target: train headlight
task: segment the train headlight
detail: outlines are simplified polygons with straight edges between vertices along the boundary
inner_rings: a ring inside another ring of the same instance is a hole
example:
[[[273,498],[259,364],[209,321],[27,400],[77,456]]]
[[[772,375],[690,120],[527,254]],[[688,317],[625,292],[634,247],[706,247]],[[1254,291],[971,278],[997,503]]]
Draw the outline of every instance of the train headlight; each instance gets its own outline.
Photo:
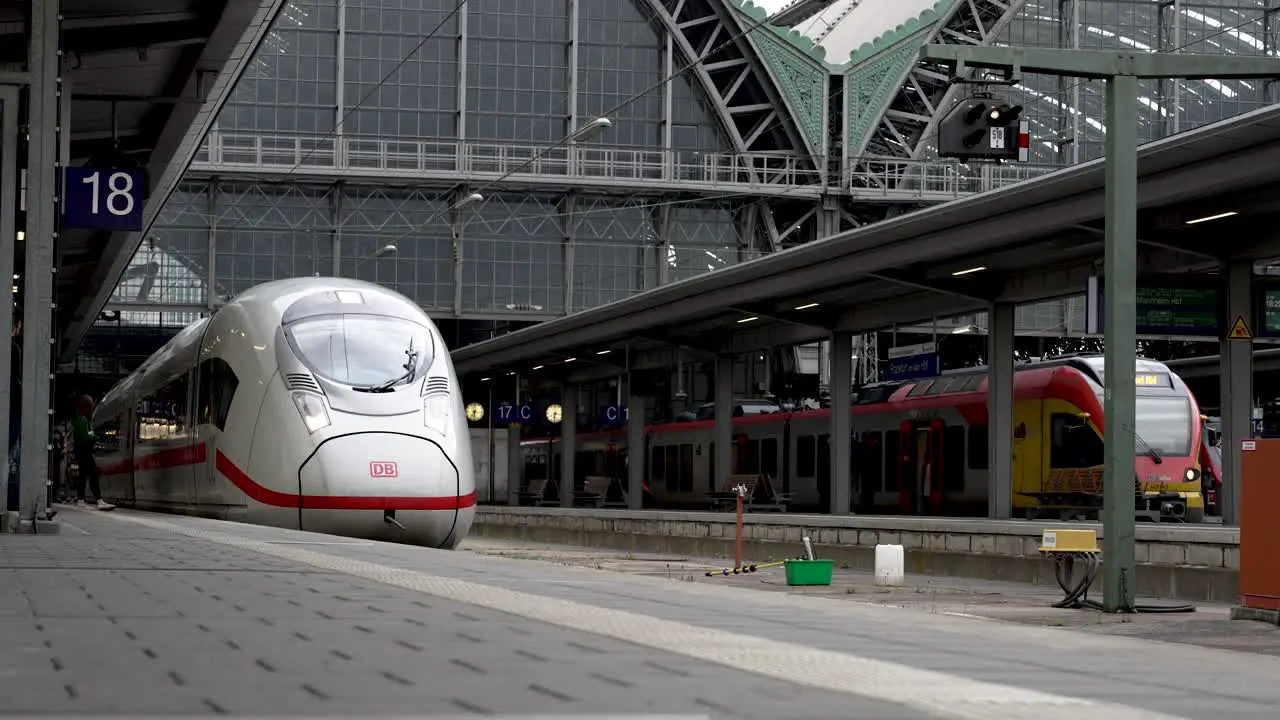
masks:
[[[425,398],[423,409],[425,426],[443,435],[447,435],[451,416],[451,399],[449,395],[441,394],[433,394]]]
[[[319,395],[305,392],[293,392],[292,398],[309,432],[313,433],[330,425],[331,421],[323,399]]]
[[[1188,467],[1185,471],[1184,476],[1187,482],[1193,482],[1200,478],[1200,473],[1197,469],[1192,467]]]

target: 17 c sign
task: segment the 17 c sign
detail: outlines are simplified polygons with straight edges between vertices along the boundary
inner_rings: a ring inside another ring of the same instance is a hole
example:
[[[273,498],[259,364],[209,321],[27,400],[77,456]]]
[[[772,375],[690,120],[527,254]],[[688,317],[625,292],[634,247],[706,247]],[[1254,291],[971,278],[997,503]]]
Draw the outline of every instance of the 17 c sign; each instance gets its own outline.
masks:
[[[63,227],[107,231],[141,231],[146,187],[145,171],[138,169],[116,169],[85,167],[70,167],[65,170],[63,198]]]

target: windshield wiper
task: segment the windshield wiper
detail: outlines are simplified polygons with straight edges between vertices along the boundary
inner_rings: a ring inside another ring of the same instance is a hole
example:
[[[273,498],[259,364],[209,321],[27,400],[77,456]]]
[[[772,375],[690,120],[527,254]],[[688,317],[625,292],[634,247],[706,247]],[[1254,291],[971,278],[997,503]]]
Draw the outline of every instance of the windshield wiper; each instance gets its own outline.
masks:
[[[352,388],[357,391],[375,393],[391,392],[393,387],[402,382],[410,382],[416,377],[416,372],[418,353],[413,347],[413,341],[411,337],[409,347],[404,351],[407,358],[403,367],[405,372],[387,382],[377,385]]]
[[[1163,460],[1161,454],[1157,450],[1153,448],[1143,440],[1139,434],[1135,431],[1134,436],[1137,441],[1144,449],[1143,454],[1148,456],[1157,464],[1161,464]]]

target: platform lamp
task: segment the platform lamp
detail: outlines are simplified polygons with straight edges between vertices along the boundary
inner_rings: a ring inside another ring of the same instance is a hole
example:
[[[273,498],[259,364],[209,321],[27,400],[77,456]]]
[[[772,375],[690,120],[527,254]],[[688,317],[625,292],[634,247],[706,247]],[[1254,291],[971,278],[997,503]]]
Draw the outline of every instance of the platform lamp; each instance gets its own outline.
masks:
[[[396,244],[389,243],[380,248],[375,252],[361,259],[351,270],[352,276],[354,276],[355,272],[367,261],[387,256],[398,252],[398,248]]]
[[[449,224],[452,238],[454,281],[454,313],[461,313],[463,274],[463,258],[461,244],[461,231],[465,226],[465,222],[460,225],[457,219],[459,210],[469,204],[483,202],[485,197],[477,192],[472,192],[459,200],[449,208]]]

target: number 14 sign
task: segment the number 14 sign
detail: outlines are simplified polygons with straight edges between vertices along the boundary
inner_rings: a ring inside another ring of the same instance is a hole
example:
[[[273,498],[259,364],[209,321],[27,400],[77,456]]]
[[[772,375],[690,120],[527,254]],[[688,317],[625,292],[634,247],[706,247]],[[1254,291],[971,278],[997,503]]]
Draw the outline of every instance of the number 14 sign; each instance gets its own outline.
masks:
[[[86,167],[68,167],[65,172],[63,199],[63,227],[108,231],[140,231],[142,227],[142,213],[147,188],[145,171],[138,169],[121,169]]]

